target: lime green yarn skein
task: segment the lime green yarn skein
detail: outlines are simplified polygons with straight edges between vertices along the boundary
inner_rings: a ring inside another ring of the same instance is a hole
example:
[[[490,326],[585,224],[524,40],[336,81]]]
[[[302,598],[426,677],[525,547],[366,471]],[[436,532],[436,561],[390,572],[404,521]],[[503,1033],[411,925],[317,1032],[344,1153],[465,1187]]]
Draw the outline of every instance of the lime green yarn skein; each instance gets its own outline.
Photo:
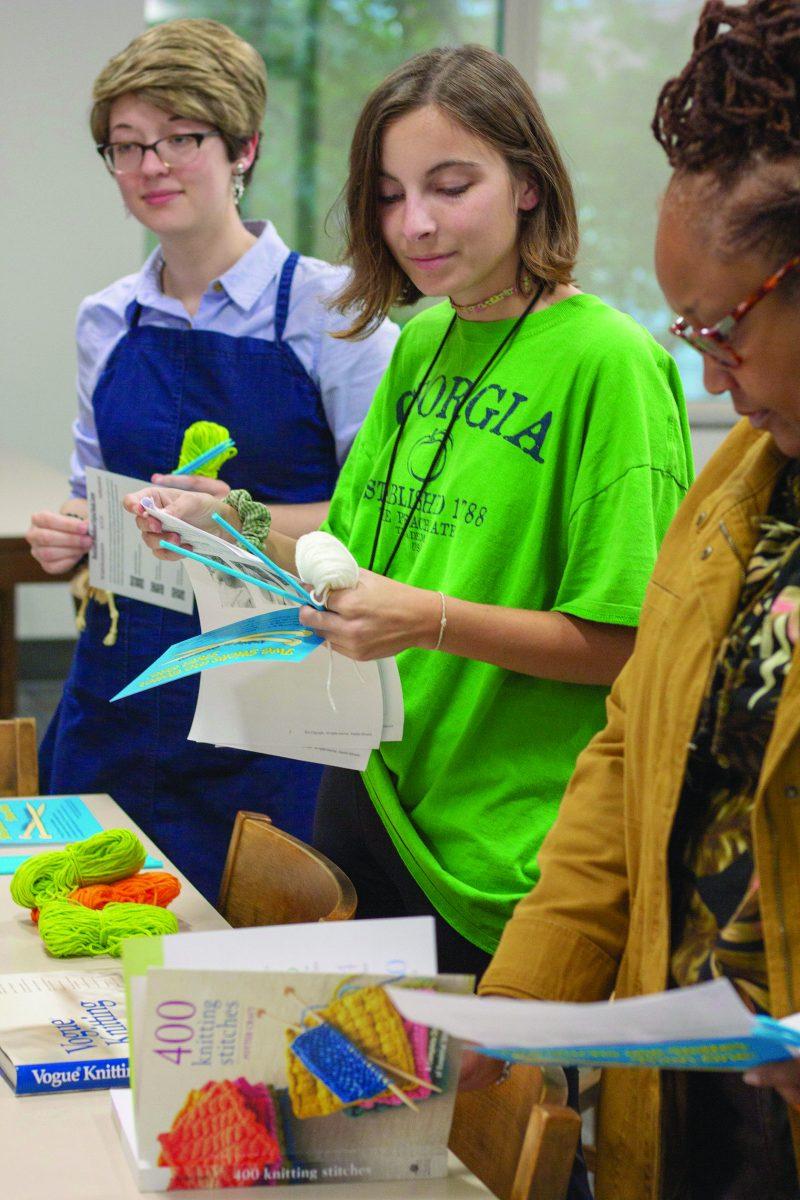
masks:
[[[146,856],[144,847],[136,835],[127,829],[113,829],[100,832],[83,841],[67,844],[63,850],[47,852],[33,856],[18,866],[11,880],[11,895],[15,903],[27,908],[41,908],[44,902],[65,896],[79,886],[92,883],[111,882],[135,873],[143,866]]]
[[[177,468],[179,470],[196,458],[229,438],[230,434],[227,428],[213,422],[200,420],[187,427],[183,437]],[[239,453],[235,447],[228,447],[208,462],[194,469],[193,474],[209,478],[217,478],[219,471],[226,461]]]
[[[131,903],[111,903],[101,910],[94,910],[65,899],[47,900],[41,907],[38,926],[42,940],[49,954],[58,958],[101,955],[120,956],[122,941],[133,936],[153,936],[176,933],[178,929],[178,921],[173,913],[154,905]]]

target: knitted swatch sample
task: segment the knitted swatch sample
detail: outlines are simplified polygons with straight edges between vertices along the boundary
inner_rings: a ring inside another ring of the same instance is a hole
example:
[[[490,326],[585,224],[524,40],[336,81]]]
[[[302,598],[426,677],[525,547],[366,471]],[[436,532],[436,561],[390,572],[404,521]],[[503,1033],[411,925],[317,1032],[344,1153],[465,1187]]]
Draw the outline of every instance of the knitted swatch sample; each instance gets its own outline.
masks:
[[[242,1187],[264,1181],[264,1176],[281,1166],[281,1151],[276,1127],[277,1115],[275,1104],[259,1095],[258,1085],[247,1085],[247,1092],[232,1081],[210,1081],[201,1088],[191,1092],[174,1120],[170,1132],[157,1136],[161,1147],[159,1165],[172,1167],[171,1189]]]
[[[384,1074],[370,1063],[364,1056],[343,1034],[326,1022],[312,1027],[294,1037],[290,1045],[290,1050],[315,1077],[320,1081],[344,1104],[374,1096],[386,1090],[387,1080]]]
[[[398,1067],[407,1073],[415,1073],[415,1058],[402,1020],[381,987],[369,986],[349,990],[336,997],[323,1009],[315,1010],[315,1020],[323,1019],[340,1033],[364,1056],[379,1059]],[[290,1099],[295,1116],[302,1119],[330,1114],[349,1104],[376,1096],[387,1097],[391,1095],[386,1086],[386,1075],[383,1088],[376,1092],[363,1091],[361,1095],[345,1102],[315,1071],[309,1070],[299,1057],[289,1051],[287,1055],[287,1073]],[[404,1091],[413,1091],[417,1085],[398,1078],[392,1082]],[[286,1034],[292,1047],[291,1035]]]

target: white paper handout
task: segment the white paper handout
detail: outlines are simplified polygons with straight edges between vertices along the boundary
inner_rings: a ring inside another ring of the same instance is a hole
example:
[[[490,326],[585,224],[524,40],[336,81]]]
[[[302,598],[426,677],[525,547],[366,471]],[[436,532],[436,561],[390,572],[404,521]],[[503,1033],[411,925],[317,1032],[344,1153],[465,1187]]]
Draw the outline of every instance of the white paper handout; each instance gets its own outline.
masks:
[[[123,596],[188,614],[193,610],[194,599],[183,564],[162,561],[151,554],[143,542],[133,515],[123,510],[122,499],[127,494],[148,486],[147,482],[108,471],[87,467],[86,478],[89,525],[94,542],[89,554],[89,577],[91,586]]]
[[[403,730],[403,700],[399,673],[394,659],[357,663],[324,646],[298,662],[262,662],[234,663],[201,673],[198,700],[188,739],[220,746],[363,770],[373,749],[383,741],[400,740]],[[165,529],[178,533],[183,543],[204,556],[277,588],[280,595],[187,558],[184,570],[195,594],[202,633],[208,633],[252,616],[302,603],[291,595],[291,586],[274,574],[262,560],[241,547],[151,507]]]

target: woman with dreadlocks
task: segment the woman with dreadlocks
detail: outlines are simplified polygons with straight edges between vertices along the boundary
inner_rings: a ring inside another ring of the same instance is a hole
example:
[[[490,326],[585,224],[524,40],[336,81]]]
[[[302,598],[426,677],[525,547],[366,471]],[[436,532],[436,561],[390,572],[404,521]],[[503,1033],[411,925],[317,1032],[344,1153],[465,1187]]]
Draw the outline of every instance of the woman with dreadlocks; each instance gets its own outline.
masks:
[[[666,536],[645,601],[635,651],[610,694],[607,726],[580,756],[558,818],[540,853],[541,881],[515,911],[480,989],[486,993],[577,1002],[633,996],[726,976],[753,1011],[781,1017],[800,1010],[800,665],[793,662],[800,615],[800,0],[753,0],[741,5],[712,0],[702,10],[691,60],[660,93],[653,128],[674,170],[661,211],[655,256],[660,285],[678,317],[671,329],[703,355],[705,386],[713,395],[728,392],[741,419],[697,480]],[[598,1134],[597,1200],[797,1200],[800,1190],[792,1140],[800,1148],[800,1061],[792,1060],[745,1073],[605,1071]],[[487,1070],[472,1063],[470,1083],[486,1082]]]

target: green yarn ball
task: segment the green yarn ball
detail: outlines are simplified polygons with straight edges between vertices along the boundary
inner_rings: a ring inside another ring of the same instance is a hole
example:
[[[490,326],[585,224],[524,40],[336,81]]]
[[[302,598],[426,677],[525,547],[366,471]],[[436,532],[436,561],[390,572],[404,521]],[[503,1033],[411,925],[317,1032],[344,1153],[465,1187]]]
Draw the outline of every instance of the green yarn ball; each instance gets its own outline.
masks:
[[[197,457],[231,437],[228,429],[221,425],[208,421],[197,421],[188,427],[184,434],[177,466],[178,471]],[[207,462],[194,470],[193,474],[209,478],[217,478],[219,471],[226,461],[238,453],[235,447],[229,447]]]
[[[27,908],[41,908],[46,901],[64,897],[77,887],[93,883],[112,882],[137,872],[143,866],[146,856],[144,847],[138,837],[128,829],[113,829],[100,832],[82,841],[66,845],[63,850],[46,852],[33,856],[19,865],[11,880],[11,895],[15,903]]]
[[[173,913],[156,905],[132,903],[111,903],[101,910],[94,910],[68,900],[56,899],[46,901],[40,908],[38,928],[47,952],[57,958],[106,955],[119,957],[123,940],[136,936],[155,936],[177,933],[178,921]]]

